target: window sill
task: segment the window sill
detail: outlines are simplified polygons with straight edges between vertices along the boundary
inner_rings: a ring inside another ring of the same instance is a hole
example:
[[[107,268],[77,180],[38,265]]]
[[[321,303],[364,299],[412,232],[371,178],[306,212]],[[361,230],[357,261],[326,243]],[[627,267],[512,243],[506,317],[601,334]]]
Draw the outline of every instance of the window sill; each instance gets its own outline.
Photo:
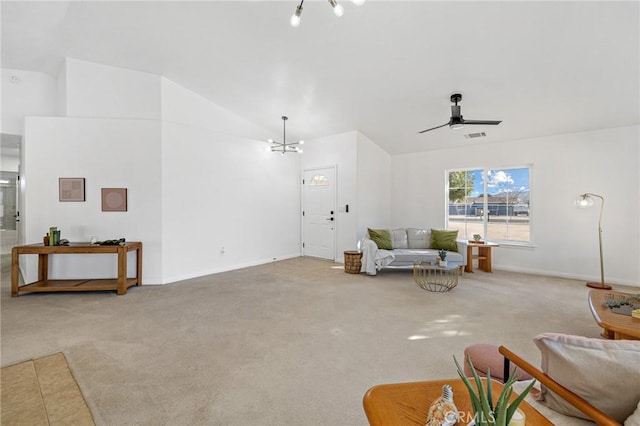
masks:
[[[495,241],[496,243],[500,245],[500,247],[516,248],[527,249],[532,249],[536,248],[536,245],[532,243],[523,242],[503,241]]]

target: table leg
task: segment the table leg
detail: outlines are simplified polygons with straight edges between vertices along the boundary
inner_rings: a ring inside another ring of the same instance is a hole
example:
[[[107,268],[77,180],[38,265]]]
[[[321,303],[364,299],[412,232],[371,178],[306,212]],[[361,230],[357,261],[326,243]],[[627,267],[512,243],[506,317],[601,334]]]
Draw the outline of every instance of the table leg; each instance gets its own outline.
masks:
[[[465,272],[472,273],[473,273],[473,247],[469,245],[467,245],[467,263],[465,266]]]
[[[48,254],[44,254],[40,253],[39,255],[38,253],[38,281],[44,281],[48,280]]]
[[[11,297],[17,297],[18,295],[19,265],[19,256],[17,248],[12,248],[12,259],[11,282]]]
[[[478,255],[479,263],[478,268],[486,272],[492,272],[492,246],[487,246],[485,247],[479,247],[478,250],[479,251]]]
[[[126,294],[127,288],[126,284],[127,280],[127,256],[128,252],[124,246],[120,246],[118,249],[118,267],[117,290],[117,294],[122,295]]]
[[[137,286],[141,286],[142,284],[142,245],[141,243],[137,249],[137,255],[136,272],[136,276]]]

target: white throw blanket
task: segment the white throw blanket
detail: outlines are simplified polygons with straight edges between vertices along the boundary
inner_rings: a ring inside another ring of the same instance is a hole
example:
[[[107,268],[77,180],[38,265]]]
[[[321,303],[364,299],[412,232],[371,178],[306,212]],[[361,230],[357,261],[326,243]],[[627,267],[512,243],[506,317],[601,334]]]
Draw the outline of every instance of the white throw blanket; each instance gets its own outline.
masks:
[[[362,270],[369,275],[376,275],[377,271],[390,264],[395,258],[394,254],[388,250],[378,249],[378,248],[374,241],[364,238],[360,242],[360,248],[363,254],[362,261]]]

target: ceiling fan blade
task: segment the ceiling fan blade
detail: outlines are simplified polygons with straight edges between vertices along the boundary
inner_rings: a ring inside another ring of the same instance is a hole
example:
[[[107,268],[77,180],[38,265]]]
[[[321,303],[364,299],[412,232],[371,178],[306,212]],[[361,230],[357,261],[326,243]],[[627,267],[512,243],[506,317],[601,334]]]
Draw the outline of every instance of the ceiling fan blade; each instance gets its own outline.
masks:
[[[438,126],[428,129],[421,131],[417,132],[420,133],[424,133],[433,130],[449,125],[449,122],[446,123],[442,125]]]
[[[497,125],[501,123],[501,120],[470,120],[464,119],[462,124],[468,125],[466,124],[473,125]]]

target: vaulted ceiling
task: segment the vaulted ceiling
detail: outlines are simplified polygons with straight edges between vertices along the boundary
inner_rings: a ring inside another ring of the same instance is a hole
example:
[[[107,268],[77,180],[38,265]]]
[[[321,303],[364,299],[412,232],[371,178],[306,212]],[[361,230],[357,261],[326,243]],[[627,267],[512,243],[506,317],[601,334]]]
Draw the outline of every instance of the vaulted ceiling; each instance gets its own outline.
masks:
[[[2,2],[2,67],[45,72],[56,77],[64,56],[163,75],[260,126],[275,137],[281,134],[281,115],[288,115],[287,132],[291,138],[310,139],[357,129],[392,154],[405,153],[629,125],[640,124],[640,4],[636,1],[615,2],[607,1],[506,1],[500,2],[368,1],[360,7],[344,0],[345,15],[337,19],[327,1],[305,1],[301,25],[294,29],[288,22],[297,1],[148,1]],[[458,131],[446,127],[422,134],[416,132],[449,121],[451,93],[462,92],[462,113],[466,119],[504,120],[499,126],[468,126]],[[487,138],[466,139],[463,134],[486,131]]]

